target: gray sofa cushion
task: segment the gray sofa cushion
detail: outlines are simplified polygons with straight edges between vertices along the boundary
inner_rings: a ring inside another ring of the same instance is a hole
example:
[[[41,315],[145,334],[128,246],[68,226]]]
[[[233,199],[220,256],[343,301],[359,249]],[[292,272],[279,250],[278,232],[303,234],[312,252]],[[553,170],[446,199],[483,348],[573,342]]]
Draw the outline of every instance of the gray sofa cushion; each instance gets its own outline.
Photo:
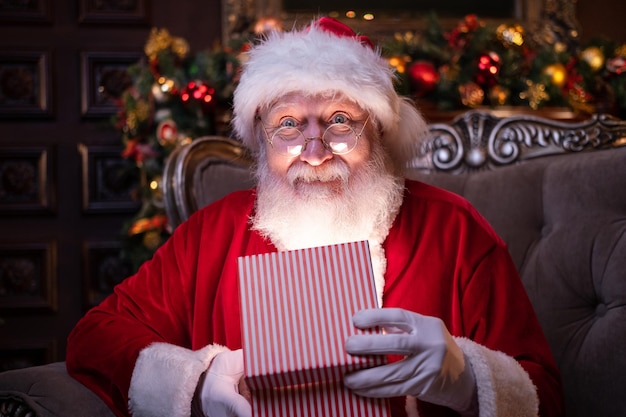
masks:
[[[626,385],[626,147],[541,158],[491,171],[476,172],[469,175],[411,173],[413,177],[449,189],[464,196],[476,206],[508,244],[510,251],[545,332],[562,375],[568,417],[626,415],[626,397],[623,392]]]
[[[113,413],[96,394],[68,375],[64,362],[57,362],[51,364],[0,373],[0,403],[8,404],[12,402],[12,407],[16,407],[20,401],[28,406],[39,417],[116,417]],[[14,415],[27,416],[24,406],[21,413],[13,413],[7,415]],[[2,402],[8,398],[9,402]]]

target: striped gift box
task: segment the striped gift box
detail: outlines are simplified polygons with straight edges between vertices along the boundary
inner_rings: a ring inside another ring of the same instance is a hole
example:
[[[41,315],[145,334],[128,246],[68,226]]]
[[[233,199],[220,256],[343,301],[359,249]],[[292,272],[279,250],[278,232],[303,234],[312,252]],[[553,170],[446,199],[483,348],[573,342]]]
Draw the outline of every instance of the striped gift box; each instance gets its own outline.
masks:
[[[345,353],[344,344],[349,335],[366,332],[353,327],[351,316],[360,309],[376,307],[377,303],[368,242],[362,241],[314,248],[242,257],[238,258],[240,299],[242,312],[242,335],[246,381],[251,391],[254,416],[385,416],[389,414],[387,400],[358,397],[345,388],[341,382],[344,372],[384,364],[386,359],[382,356],[354,357]]]

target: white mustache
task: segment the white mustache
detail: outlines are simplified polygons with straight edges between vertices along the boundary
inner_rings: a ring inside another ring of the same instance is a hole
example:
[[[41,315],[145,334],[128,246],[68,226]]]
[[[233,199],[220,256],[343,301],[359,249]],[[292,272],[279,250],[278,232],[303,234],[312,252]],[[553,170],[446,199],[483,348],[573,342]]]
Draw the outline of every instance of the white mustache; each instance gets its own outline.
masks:
[[[307,164],[295,164],[290,167],[287,173],[287,179],[292,185],[298,182],[308,183],[317,181],[324,182],[339,180],[346,184],[350,175],[350,171],[346,165],[340,161],[333,163],[328,162],[320,166],[314,167]]]

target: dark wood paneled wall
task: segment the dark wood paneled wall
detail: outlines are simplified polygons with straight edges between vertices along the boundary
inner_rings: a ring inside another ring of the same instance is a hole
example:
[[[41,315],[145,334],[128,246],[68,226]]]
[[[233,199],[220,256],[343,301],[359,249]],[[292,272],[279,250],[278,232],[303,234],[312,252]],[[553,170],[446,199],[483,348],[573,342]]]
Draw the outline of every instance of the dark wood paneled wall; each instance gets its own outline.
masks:
[[[99,79],[109,71],[129,65],[140,57],[151,27],[167,27],[173,35],[185,37],[193,50],[208,49],[221,35],[220,0],[192,0],[173,2],[165,0],[108,1],[66,0],[42,0],[26,2],[0,2],[0,370],[64,359],[66,335],[86,310],[108,293],[116,282],[128,273],[128,267],[120,262],[118,237],[124,223],[138,207],[129,196],[130,181],[110,176],[123,161],[120,157],[121,140],[108,121],[116,106],[98,92]]]
[[[576,4],[577,18],[582,29],[581,38],[584,42],[598,36],[604,36],[622,43],[626,43],[626,25],[624,21],[626,18],[626,1],[622,0],[577,0]]]

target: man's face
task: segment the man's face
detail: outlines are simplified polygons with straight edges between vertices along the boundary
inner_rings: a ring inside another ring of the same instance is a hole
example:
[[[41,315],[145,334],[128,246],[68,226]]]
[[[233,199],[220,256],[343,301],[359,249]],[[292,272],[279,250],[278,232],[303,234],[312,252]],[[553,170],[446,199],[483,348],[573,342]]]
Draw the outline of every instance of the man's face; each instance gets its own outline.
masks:
[[[308,197],[324,198],[341,193],[349,177],[370,160],[371,146],[370,140],[372,121],[368,121],[368,113],[352,102],[344,98],[339,99],[319,96],[307,97],[297,94],[289,94],[260,115],[262,125],[266,133],[265,139],[270,138],[280,127],[288,128],[292,131],[300,130],[304,138],[316,138],[307,141],[300,154],[286,155],[278,149],[286,143],[274,135],[273,146],[267,139],[265,143],[268,169],[275,175],[286,179],[292,186],[297,194]],[[346,124],[358,137],[355,148],[346,154],[335,154],[328,145],[328,138],[333,136],[331,131],[325,135],[327,146],[321,139],[328,127],[333,124]],[[337,174],[338,170],[346,171],[345,174]]]
[[[381,242],[386,235],[401,203],[403,192],[403,179],[394,174],[392,163],[377,134],[374,119],[358,106],[339,97],[308,97],[289,95],[259,115],[265,131],[260,134],[266,139],[274,137],[274,146],[267,142],[260,153],[256,170],[258,180],[256,208],[251,227],[268,238],[281,250],[302,248],[368,239],[372,242]],[[319,139],[332,123],[340,123],[339,130],[326,134],[327,147]],[[280,147],[277,143],[276,132],[281,126],[287,126],[283,139],[298,139],[284,141]],[[352,130],[361,137],[354,143],[341,133],[352,134]],[[304,138],[317,138],[306,141],[300,137],[294,126],[303,133]]]

